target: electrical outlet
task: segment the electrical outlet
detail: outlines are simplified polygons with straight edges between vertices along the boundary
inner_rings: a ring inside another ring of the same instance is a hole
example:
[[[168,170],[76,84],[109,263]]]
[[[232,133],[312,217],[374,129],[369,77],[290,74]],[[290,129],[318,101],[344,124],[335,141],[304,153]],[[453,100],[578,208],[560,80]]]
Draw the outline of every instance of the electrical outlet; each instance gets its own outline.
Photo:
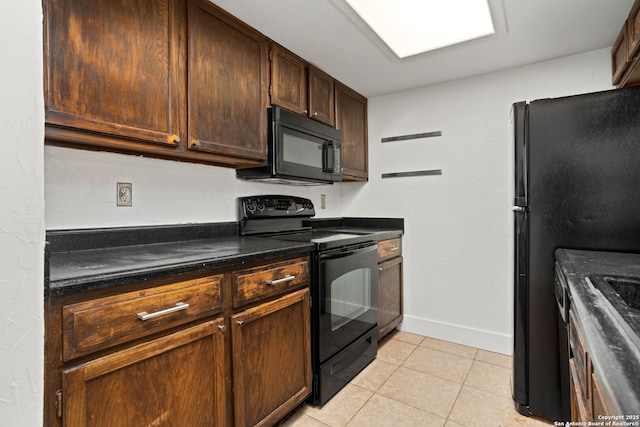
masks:
[[[321,209],[326,209],[326,196],[325,194],[321,194]]]
[[[123,183],[117,182],[117,206],[132,206],[132,183]]]

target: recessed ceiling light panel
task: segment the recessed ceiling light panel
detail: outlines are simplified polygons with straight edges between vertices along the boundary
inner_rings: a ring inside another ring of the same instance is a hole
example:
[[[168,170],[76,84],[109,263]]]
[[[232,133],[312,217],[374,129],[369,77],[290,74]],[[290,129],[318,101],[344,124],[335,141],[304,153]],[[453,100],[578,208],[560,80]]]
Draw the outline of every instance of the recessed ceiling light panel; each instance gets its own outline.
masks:
[[[403,58],[496,33],[495,32],[490,9],[486,0],[344,0],[353,9],[399,58]]]

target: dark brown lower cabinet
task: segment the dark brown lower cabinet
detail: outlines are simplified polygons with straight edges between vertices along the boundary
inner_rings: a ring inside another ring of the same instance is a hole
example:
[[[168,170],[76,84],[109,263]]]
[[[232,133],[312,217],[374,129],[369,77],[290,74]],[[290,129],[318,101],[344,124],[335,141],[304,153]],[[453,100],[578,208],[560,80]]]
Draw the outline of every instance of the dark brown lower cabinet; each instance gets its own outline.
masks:
[[[48,427],[120,427],[143,426],[174,427],[274,425],[306,399],[311,392],[309,256],[293,258],[280,258],[244,265],[242,270],[229,269],[169,277],[67,295],[50,297],[45,300],[45,390],[44,425]]]
[[[378,335],[379,339],[385,336],[396,328],[402,320],[402,257],[397,257],[379,264],[379,300],[378,323]]]
[[[604,400],[597,376],[578,323],[573,310],[570,310],[569,332],[570,358],[569,362],[571,411],[572,421],[578,423],[582,422],[585,423],[596,420],[601,420],[603,416],[616,415],[608,409]]]
[[[378,264],[379,278],[378,301],[378,341],[391,332],[399,325],[403,318],[403,279],[402,238],[398,237],[378,242]]]
[[[232,316],[231,323],[233,358],[233,370],[235,426],[260,426],[273,425],[306,399],[311,390],[310,321],[309,289],[305,288],[269,302],[248,309]]]
[[[63,425],[77,427],[121,427],[162,425],[183,426],[226,426],[226,405],[224,383],[225,364],[223,318],[199,324],[160,338],[63,370],[62,374],[63,416]]]

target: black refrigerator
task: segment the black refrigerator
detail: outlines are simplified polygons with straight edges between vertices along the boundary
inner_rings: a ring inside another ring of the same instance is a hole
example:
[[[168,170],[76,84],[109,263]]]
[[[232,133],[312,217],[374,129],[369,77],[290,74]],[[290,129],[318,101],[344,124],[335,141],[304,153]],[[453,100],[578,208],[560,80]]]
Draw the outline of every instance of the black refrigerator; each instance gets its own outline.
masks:
[[[514,341],[512,394],[518,410],[523,414],[532,414],[552,420],[570,421],[566,326],[559,315],[554,295],[554,252],[556,248],[563,248],[628,252],[640,252],[640,88],[628,88],[554,99],[545,99],[514,104],[511,111],[515,149],[514,248]]]

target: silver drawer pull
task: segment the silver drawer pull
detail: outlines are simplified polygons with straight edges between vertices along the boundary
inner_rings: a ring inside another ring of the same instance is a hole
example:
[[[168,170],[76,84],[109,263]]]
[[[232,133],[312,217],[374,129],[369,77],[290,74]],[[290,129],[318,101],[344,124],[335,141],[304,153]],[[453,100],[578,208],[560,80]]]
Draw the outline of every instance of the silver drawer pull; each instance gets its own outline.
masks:
[[[279,279],[273,280],[269,280],[265,283],[268,285],[275,285],[295,280],[296,276],[294,275],[289,275]]]
[[[137,318],[141,320],[141,321],[145,321],[151,319],[171,313],[184,310],[188,308],[190,305],[182,302],[178,302],[172,307],[152,313],[142,312],[137,314]]]
[[[395,251],[399,250],[399,247],[392,247],[394,248],[390,248],[389,251]]]

